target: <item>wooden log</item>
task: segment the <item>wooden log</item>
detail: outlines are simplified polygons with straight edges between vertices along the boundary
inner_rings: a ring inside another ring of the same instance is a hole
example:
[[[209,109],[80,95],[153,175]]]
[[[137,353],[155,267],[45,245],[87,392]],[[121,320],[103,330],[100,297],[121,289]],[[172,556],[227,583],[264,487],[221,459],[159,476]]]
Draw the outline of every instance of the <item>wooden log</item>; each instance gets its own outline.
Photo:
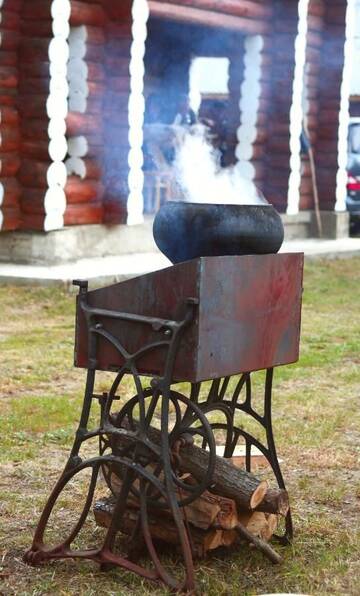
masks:
[[[106,14],[102,6],[88,3],[76,0],[71,0],[71,6],[70,25],[73,27],[84,25],[90,26],[101,27],[106,23],[107,19]]]
[[[268,32],[270,28],[269,22],[256,20],[208,10],[204,10],[191,6],[175,5],[169,2],[160,2],[157,0],[149,0],[150,13],[153,17],[186,23],[191,23],[210,27],[223,28],[227,30],[241,31],[242,33],[255,34],[264,34]]]
[[[229,498],[233,498],[241,510],[254,510],[263,500],[267,490],[267,483],[258,481],[254,476],[234,466],[225,459],[216,456],[216,463],[213,477],[212,492]],[[201,481],[207,468],[209,460],[209,456],[207,452],[192,445],[186,445],[180,451],[180,461],[181,469],[192,474],[196,478]]]
[[[68,136],[75,136],[85,134],[102,134],[103,130],[102,122],[100,118],[91,114],[83,114],[75,112],[70,112],[67,116],[66,120],[67,132]]]
[[[80,40],[79,40],[71,44],[69,53],[70,59],[74,58],[81,59],[91,62],[102,63],[104,59],[105,55],[105,47],[100,45],[86,43]]]
[[[59,186],[64,189],[67,178],[67,171],[64,163],[60,162],[42,162],[24,159],[22,160],[20,169],[18,174],[18,178],[22,185],[29,188],[35,187],[47,189],[46,188],[54,186]]]
[[[19,123],[19,115],[18,110],[12,107],[6,106],[0,106],[0,124],[3,125],[3,124],[8,125],[18,125]]]
[[[130,55],[125,57],[123,56],[115,56],[111,54],[106,54],[104,64],[106,70],[110,73],[116,72],[120,76],[125,74],[129,75]]]
[[[18,62],[17,52],[15,51],[5,51],[1,50],[0,53],[0,67],[7,66],[17,66]]]
[[[30,37],[41,37],[49,39],[53,35],[58,35],[66,39],[70,32],[70,28],[69,24],[64,21],[53,21],[49,19],[48,21],[22,21],[21,30],[23,36]]]
[[[75,176],[69,176],[65,188],[65,192],[68,204],[77,203],[75,204],[94,202],[101,202],[104,196],[105,188],[103,184],[97,180],[82,180]]]
[[[124,188],[115,198],[113,194],[108,188],[105,194],[104,201],[104,210],[103,223],[108,224],[122,224],[126,223],[127,213],[126,202],[128,194],[128,189]]]
[[[48,162],[49,160],[49,146],[48,142],[44,141],[30,140],[26,139],[21,142],[21,153],[28,158],[36,160]]]
[[[97,157],[101,154],[103,150],[102,141],[97,137],[87,137],[80,135],[81,136],[72,137],[68,139],[68,152],[70,157]]]
[[[129,93],[130,91],[130,77],[128,76],[111,76],[113,77],[108,77],[107,81],[108,87],[112,92],[125,92]]]
[[[3,177],[10,177],[8,178],[14,177],[17,173],[19,169],[21,162],[20,158],[17,153],[13,154],[14,153],[0,153],[0,175],[3,179]]]
[[[45,77],[38,77],[34,78],[26,77],[21,77],[19,87],[18,86],[20,96],[23,95],[28,95],[32,94],[39,95],[44,95],[49,93],[50,75]]]
[[[29,62],[22,62],[19,66],[19,72],[21,78],[50,78],[50,61],[46,60],[42,62],[41,61]]]
[[[102,223],[103,219],[104,209],[102,201],[98,203],[94,203],[80,204],[72,204],[67,206],[64,215],[64,224],[67,225],[96,224]]]
[[[168,3],[176,5],[180,4],[186,6],[195,7],[204,10],[217,12],[252,19],[266,19],[274,14],[271,5],[260,4],[250,0],[242,0],[240,4],[238,0],[167,0]]]
[[[5,9],[0,7],[0,29],[14,30],[18,32],[20,24],[20,15],[19,13],[7,10],[6,4]]]
[[[263,500],[268,488],[267,483],[263,481],[259,481],[255,476],[243,470],[236,467],[230,462],[224,458],[216,456],[215,463],[215,468],[212,480],[211,492],[229,498],[233,499],[241,510],[254,510]],[[203,479],[209,464],[209,453],[206,451],[188,442],[181,441],[179,451],[179,465],[181,470],[190,474],[199,481]],[[151,426],[150,433],[151,439],[158,444],[161,444],[160,432]],[[114,445],[116,449],[116,438]]]
[[[46,189],[42,188],[29,188],[25,187],[24,190],[23,195],[21,199],[21,209],[22,213],[26,216],[41,216],[45,217],[46,214],[44,205],[44,201]]]
[[[264,555],[271,560],[274,564],[278,564],[282,562],[282,558],[264,541],[253,535],[243,524],[239,523],[236,529],[240,536],[248,542],[263,552]]]
[[[43,20],[49,20],[51,17],[51,2],[45,2],[42,0],[33,0],[30,2],[25,2],[22,11],[22,18],[26,21],[30,20],[35,22]],[[67,1],[69,0],[64,0],[63,4],[65,8]]]
[[[0,206],[4,206],[9,207],[18,205],[21,194],[21,188],[19,184],[16,179],[12,178],[1,178],[0,185]]]
[[[132,18],[130,14],[128,20],[123,20],[120,22],[113,22],[111,21],[107,23],[106,28],[106,35],[107,39],[117,38],[121,37],[125,37],[132,38]]]
[[[104,82],[105,78],[105,72],[103,67],[101,64],[92,62],[86,62],[79,58],[73,58],[69,60],[68,67],[68,77],[71,82],[75,81],[80,79],[93,82]]]
[[[46,118],[41,119],[24,119],[21,126],[21,134],[23,138],[30,141],[36,139],[42,141],[48,141],[49,137],[48,132],[48,119]]]
[[[20,135],[18,129],[10,125],[7,126],[3,125],[0,132],[0,152],[9,152],[18,150],[20,147]]]
[[[1,48],[2,50],[9,51],[17,50],[19,43],[20,39],[20,35],[18,31],[5,29],[0,25]]]
[[[71,29],[70,35],[68,40],[70,45],[77,42],[81,42],[86,44],[99,45],[103,46],[106,40],[104,31],[102,27],[86,26],[82,25]]]
[[[0,210],[0,231],[12,231],[20,228],[22,222],[20,209],[17,207],[5,207]]]
[[[65,163],[67,170],[68,176],[74,175],[80,177],[80,179],[84,179],[88,178],[97,180],[101,179],[102,175],[102,168],[99,162],[95,160],[79,158],[80,157],[72,157],[67,159]]]
[[[5,6],[6,10],[12,12],[19,13],[20,9],[22,8],[23,0],[1,0],[0,5],[1,8],[5,3]]]
[[[221,540],[222,532],[214,529],[206,532],[193,527],[191,534],[193,552],[193,556],[200,559],[205,557],[207,552],[221,545]],[[152,539],[156,541],[161,541],[174,546],[179,545],[179,536],[178,531],[174,523],[170,519],[163,518],[159,524],[159,518],[154,514],[150,514],[149,519],[149,526]],[[105,498],[100,501],[97,501],[94,507],[94,513],[96,524],[102,527],[109,527],[113,511],[114,503]],[[132,534],[138,519],[138,512],[135,510],[127,509],[121,523],[121,531],[128,535]]]
[[[213,522],[213,526],[207,526],[207,522],[211,519],[213,509],[210,515],[199,511],[199,507],[204,504],[201,497],[199,503],[190,505],[189,509],[193,506],[199,514],[200,518],[204,517],[206,521],[203,527],[196,526],[188,517],[188,512],[184,513],[190,525],[191,542],[195,549],[195,556],[203,558],[208,551],[223,546],[230,546],[236,542],[236,533],[231,529],[218,528],[216,515]],[[267,516],[257,513],[248,514],[244,513],[237,517],[239,523],[253,536],[265,540],[269,540],[275,531],[277,524],[277,516]],[[149,512],[150,530],[153,540],[161,540],[169,544],[179,545],[179,537],[174,522],[164,511],[158,512],[154,511]],[[95,520],[98,525],[108,527],[111,521],[115,503],[114,497],[100,499],[95,503],[94,510]],[[124,533],[130,533],[134,529],[138,514],[138,508],[131,505],[126,509],[123,522],[120,528]],[[128,528],[125,522],[130,519],[134,521]],[[193,520],[198,523],[199,517],[193,513]]]

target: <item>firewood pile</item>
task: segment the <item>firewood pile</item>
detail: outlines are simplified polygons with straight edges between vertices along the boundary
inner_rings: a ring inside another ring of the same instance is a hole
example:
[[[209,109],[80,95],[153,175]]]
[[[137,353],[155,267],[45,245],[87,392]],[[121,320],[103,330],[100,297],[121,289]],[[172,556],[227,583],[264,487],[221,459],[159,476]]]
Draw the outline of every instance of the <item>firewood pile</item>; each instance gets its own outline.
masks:
[[[281,558],[268,543],[276,530],[280,516],[285,516],[289,509],[288,493],[283,489],[270,489],[267,482],[260,480],[254,475],[235,465],[235,459],[216,456],[215,466],[211,486],[192,502],[182,508],[184,520],[189,530],[194,558],[203,558],[210,551],[222,546],[235,546],[244,541],[262,551],[264,555],[274,563],[281,563]],[[192,485],[201,482],[208,468],[210,453],[194,444],[191,436],[185,435],[176,443],[176,468],[177,474],[185,484]],[[149,528],[153,540],[167,543],[176,547],[179,543],[178,532],[169,512],[162,508],[149,507]],[[116,500],[122,486],[121,474],[109,468],[107,476],[113,495],[96,502],[94,509],[95,518],[98,526],[109,527]],[[140,482],[136,479],[133,485],[135,490],[129,493],[126,510],[120,525],[120,531],[130,536],[137,525],[140,507],[137,491]],[[152,426],[150,430],[151,440],[160,445],[160,432]],[[179,501],[184,499],[191,493],[180,487],[178,491]],[[126,444],[126,436],[114,440],[113,448]]]

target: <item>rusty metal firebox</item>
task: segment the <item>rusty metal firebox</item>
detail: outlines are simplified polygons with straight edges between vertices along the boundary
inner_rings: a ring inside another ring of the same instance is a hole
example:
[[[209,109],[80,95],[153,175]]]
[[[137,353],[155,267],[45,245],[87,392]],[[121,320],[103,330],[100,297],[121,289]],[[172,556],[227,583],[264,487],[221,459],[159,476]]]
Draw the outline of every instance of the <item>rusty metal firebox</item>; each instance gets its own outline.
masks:
[[[98,562],[104,569],[111,565],[117,565],[152,580],[159,580],[178,591],[193,591],[195,586],[190,534],[183,512],[184,507],[212,485],[216,454],[216,431],[222,431],[225,445],[224,457],[231,457],[239,441],[245,441],[247,472],[251,466],[251,448],[257,447],[269,463],[279,487],[285,488],[275,448],[271,411],[273,368],[298,360],[302,284],[303,254],[282,254],[201,258],[102,289],[88,292],[87,282],[76,282],[80,287],[77,303],[75,365],[88,369],[82,413],[69,460],[42,513],[31,548],[24,557],[28,563],[37,564],[59,558],[87,558]],[[72,546],[90,513],[101,470],[107,482],[109,469],[122,478],[122,488],[117,498],[110,525],[101,546],[80,552]],[[82,513],[66,539],[55,547],[45,545],[44,535],[52,512],[63,490],[74,477],[86,468],[92,473]],[[178,532],[183,562],[183,579],[174,578],[166,568],[150,534],[149,515],[152,507],[163,508],[172,518]],[[140,537],[150,556],[154,567],[143,566],[128,555],[116,553],[115,543],[128,498],[136,491],[140,504],[135,539]],[[173,454],[182,438],[189,435],[200,440],[208,452],[207,470],[202,478],[190,488],[186,484],[187,496],[182,498],[183,481],[178,472]],[[263,394],[263,411],[259,413],[252,401],[252,371],[266,370]],[[137,394],[127,401],[115,415],[113,409],[121,391],[121,384],[127,374],[132,376]],[[236,415],[240,412],[256,421],[264,431],[266,439],[263,443],[237,424]],[[112,371],[113,378],[108,392],[98,395],[94,391],[96,373],[101,370]],[[99,454],[93,458],[80,457],[80,450],[86,441],[96,436],[99,440]],[[160,446],[154,442],[150,431],[157,411],[161,436]],[[90,415],[97,401],[101,404],[98,426],[94,428],[89,424]],[[291,511],[286,514],[283,541],[290,541],[292,537]],[[225,422],[212,422],[208,416],[220,412]],[[184,395],[184,386],[174,388],[174,382],[189,383],[189,394]],[[202,382],[212,380],[205,396]],[[239,379],[234,383],[231,377],[236,375]]]

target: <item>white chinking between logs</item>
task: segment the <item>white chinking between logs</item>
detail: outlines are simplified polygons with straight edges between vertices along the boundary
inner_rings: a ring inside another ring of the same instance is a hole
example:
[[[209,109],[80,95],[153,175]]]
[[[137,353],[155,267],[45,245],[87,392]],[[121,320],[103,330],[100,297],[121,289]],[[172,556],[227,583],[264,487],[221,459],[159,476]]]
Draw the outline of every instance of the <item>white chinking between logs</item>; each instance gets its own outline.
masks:
[[[68,97],[69,89],[66,76],[69,53],[68,37],[69,33],[69,22],[71,7],[69,0],[53,0],[51,10],[53,38],[50,43],[48,53],[50,65],[50,73],[49,94],[46,105],[47,114],[49,118],[48,132],[49,138],[48,152],[52,162],[47,171],[47,180],[48,188],[45,194],[44,201],[45,218],[44,223],[45,231],[61,228],[64,224],[64,215],[66,207],[66,198],[64,190],[67,177],[66,168],[63,162],[67,153],[66,126],[65,122],[68,110]]]
[[[69,86],[69,113],[66,121],[67,131],[67,152],[68,156],[65,163],[68,176],[68,183],[65,189],[68,203],[75,212],[83,212],[82,218],[93,211],[98,223],[102,220],[100,208],[104,194],[101,186],[98,182],[101,176],[101,161],[103,150],[103,132],[101,108],[102,104],[103,84],[105,77],[104,70],[101,58],[105,41],[102,18],[98,24],[93,21],[93,12],[79,2],[72,2],[72,15],[70,21],[71,27],[69,39],[69,61],[67,67],[67,75]],[[92,7],[98,10],[99,16],[103,8],[95,3]],[[78,204],[73,201],[77,194]],[[89,188],[93,189],[92,193],[88,193]]]

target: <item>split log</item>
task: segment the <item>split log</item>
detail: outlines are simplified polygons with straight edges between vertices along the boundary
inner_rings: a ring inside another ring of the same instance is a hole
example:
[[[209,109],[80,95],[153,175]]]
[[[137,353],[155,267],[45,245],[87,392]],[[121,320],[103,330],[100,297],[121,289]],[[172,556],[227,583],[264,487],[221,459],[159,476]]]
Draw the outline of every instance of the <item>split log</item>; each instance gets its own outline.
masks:
[[[234,466],[230,461],[222,457],[216,456],[211,488],[211,492],[234,500],[240,510],[247,511],[257,509],[264,500],[269,513],[282,513],[289,508],[287,492],[279,489],[268,490],[267,482],[258,480],[254,475]],[[208,468],[209,462],[209,452],[189,442],[180,441],[180,446],[178,455],[179,461],[179,467],[182,472],[190,473],[197,481],[202,481]],[[149,430],[151,439],[157,444],[161,445],[161,432],[152,426]],[[114,439],[114,449],[118,445],[117,441],[127,441],[126,436]],[[281,502],[281,511],[277,511]]]
[[[239,525],[246,530],[248,534],[262,546],[264,540],[270,539],[276,528],[276,516],[267,516],[258,513],[248,514],[241,514],[237,522],[236,529],[223,529],[213,525],[201,527],[201,521],[199,526],[199,516],[193,512],[192,521],[188,518],[188,510],[185,514],[190,526],[191,542],[195,547],[194,557],[204,558],[209,550],[213,550],[221,546],[230,546],[236,543]],[[149,513],[150,532],[153,539],[162,541],[175,546],[179,544],[179,537],[177,529],[170,516],[164,515],[163,511],[159,512],[154,510]],[[110,524],[115,502],[114,497],[100,499],[95,503],[94,512],[96,522],[99,526],[106,527]],[[138,508],[127,507],[120,528],[126,534],[133,530],[138,517]],[[267,544],[265,548],[267,556],[276,557],[276,552]],[[201,504],[197,504],[197,510],[201,518],[200,509]],[[129,519],[133,522],[128,525]],[[214,522],[216,525],[216,516]]]
[[[263,552],[263,554],[269,558],[273,563],[278,564],[282,562],[282,559],[267,543],[255,536],[241,523],[239,522],[238,526],[237,526],[236,530],[242,538],[243,538],[248,542]]]
[[[207,532],[193,527],[191,534],[192,542],[192,551],[194,558],[202,559],[206,556],[207,552],[216,548],[222,545],[223,532],[218,530],[213,529]],[[172,521],[165,518],[159,524],[159,518],[150,513],[149,520],[149,527],[151,536],[153,540],[167,543],[175,546],[179,546],[179,538],[178,531],[175,525]],[[106,498],[94,504],[94,512],[96,523],[102,527],[109,527],[113,510],[114,504]],[[135,510],[127,509],[121,522],[120,530],[130,536],[133,532],[138,520],[138,512]]]

